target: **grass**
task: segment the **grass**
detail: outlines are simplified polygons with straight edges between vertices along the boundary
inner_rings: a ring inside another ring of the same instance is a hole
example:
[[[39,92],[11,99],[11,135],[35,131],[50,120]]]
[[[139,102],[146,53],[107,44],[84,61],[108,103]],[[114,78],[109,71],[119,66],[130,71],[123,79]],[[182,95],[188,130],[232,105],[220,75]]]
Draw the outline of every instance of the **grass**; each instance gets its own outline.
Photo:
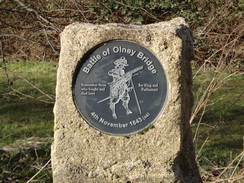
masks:
[[[6,77],[4,72],[0,72],[0,92],[1,96],[0,103],[0,113],[1,117],[0,130],[0,147],[9,144],[13,142],[17,139],[22,139],[34,136],[43,137],[49,137],[53,136],[53,115],[52,110],[54,101],[52,101],[41,93],[27,82],[21,78],[16,75],[19,75],[25,78],[34,85],[49,94],[54,95],[55,91],[56,73],[56,63],[52,62],[39,62],[29,61],[27,62],[21,61],[13,63],[7,64],[7,67],[10,71],[7,72],[11,85],[10,91],[8,91],[7,82]]]
[[[6,84],[6,77],[4,72],[0,72],[0,92],[1,96],[0,103],[0,148],[21,139],[26,139],[30,137],[53,137],[53,100],[47,96],[53,97],[55,90],[57,63],[51,62],[20,61],[18,62],[7,63],[7,67],[10,71],[7,72],[11,85],[10,92]],[[192,123],[193,133],[195,136],[194,142],[197,156],[197,159],[204,181],[211,181],[220,175],[227,166],[229,170],[220,178],[230,177],[232,173],[239,174],[243,166],[239,161],[240,157],[228,167],[233,160],[243,151],[243,136],[244,126],[243,122],[244,116],[243,112],[244,108],[243,87],[243,75],[237,73],[224,81],[223,85],[210,95],[203,117],[201,118],[201,110]],[[28,152],[4,154],[0,153],[1,160],[0,178],[6,181],[8,176],[11,180],[28,181],[50,158],[50,142],[44,153],[34,153]],[[203,70],[195,75],[194,79],[193,90],[196,104],[200,97],[215,75],[213,69]],[[41,182],[51,182],[51,173],[50,164],[41,171],[41,173],[33,180]],[[37,89],[32,86],[33,84],[48,96],[44,95]],[[231,73],[218,73],[225,77]],[[199,129],[197,129],[198,121],[201,120]],[[23,80],[19,75],[27,79],[27,81]],[[193,73],[196,73],[196,68]]]
[[[210,95],[206,104],[206,110],[203,108],[195,118],[192,124],[193,128],[193,132],[195,136],[194,141],[198,163],[202,170],[202,174],[207,171],[209,175],[204,181],[210,181],[219,176],[224,169],[229,166],[234,159],[243,152],[243,136],[244,126],[243,121],[244,117],[243,110],[244,112],[243,82],[244,76],[239,72],[229,77],[228,77],[231,73],[224,72],[216,74],[213,69],[205,70],[199,73],[195,76],[193,88],[196,104],[198,103],[200,97],[209,85],[213,78],[226,78],[220,87]],[[241,174],[240,170],[244,167],[239,161],[242,157],[232,163],[228,170],[223,177],[226,178],[230,177],[236,165],[239,168],[236,174]],[[196,128],[200,119],[200,127]],[[203,112],[204,116],[201,116],[201,112]]]
[[[119,2],[110,0],[106,1],[89,0],[85,1],[49,1],[48,5],[45,1],[33,1],[25,0],[25,5],[34,9],[37,13],[30,16],[30,9],[23,8],[21,4],[16,1],[3,1],[1,10],[0,18],[4,24],[2,31],[3,35],[1,50],[6,59],[58,60],[59,44],[59,35],[64,26],[74,22],[105,23],[135,23],[144,24],[153,23],[179,16],[185,17],[193,30],[196,61],[200,66],[205,62],[213,66],[230,63],[231,71],[243,67],[239,62],[243,61],[243,1],[197,1],[193,0],[183,1],[165,1],[155,0],[148,3],[144,1],[127,1]],[[218,90],[206,94],[203,104],[195,114],[191,121],[197,158],[204,182],[237,182],[238,176],[243,178],[243,164],[240,154],[243,150],[243,104],[243,76],[236,74],[224,81]],[[6,64],[8,68],[16,73],[7,72],[10,79],[8,86],[4,71],[0,66],[0,148],[21,139],[26,139],[33,136],[40,137],[53,137],[53,99],[56,76],[56,63],[48,62],[19,61]],[[36,161],[37,156],[22,158],[14,154],[4,154],[0,153],[0,174],[0,181],[5,176],[4,182],[25,182],[46,163],[49,156],[42,156]],[[231,74],[221,69],[207,68],[196,75],[193,87],[196,107],[201,104],[200,100],[213,78],[227,76]],[[51,182],[50,170],[45,168],[34,180],[38,182]],[[34,44],[33,40],[44,45]],[[237,174],[236,181],[232,178]],[[13,22],[19,24],[13,27]],[[16,168],[22,166],[23,170]],[[38,164],[33,164],[33,159]],[[18,76],[24,76],[26,80]],[[217,81],[213,84],[221,83]],[[25,163],[25,167],[20,165]],[[220,180],[228,178],[228,180]]]
[[[53,106],[54,100],[51,99],[55,93],[57,63],[53,62],[20,61],[16,62],[11,62],[7,64],[8,71],[1,70],[0,75],[0,96],[1,94],[0,102],[0,148],[4,147],[24,139],[25,141],[31,137],[41,137],[39,138],[53,137]],[[0,165],[0,179],[4,182],[27,182],[50,158],[50,150],[51,140],[45,143],[45,148],[41,150],[31,149],[23,149],[19,152],[10,152],[0,151],[0,156],[1,160]],[[52,178],[50,165],[35,177],[35,181],[42,182],[51,182]],[[10,86],[7,85],[7,78],[8,77]],[[22,144],[17,144],[17,146],[22,146]],[[46,96],[48,94],[51,98]]]

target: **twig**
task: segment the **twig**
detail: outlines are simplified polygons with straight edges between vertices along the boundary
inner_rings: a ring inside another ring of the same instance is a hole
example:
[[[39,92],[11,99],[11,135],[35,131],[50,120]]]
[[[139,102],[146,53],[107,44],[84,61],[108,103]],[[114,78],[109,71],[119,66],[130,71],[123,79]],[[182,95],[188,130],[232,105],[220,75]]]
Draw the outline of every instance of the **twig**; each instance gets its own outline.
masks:
[[[226,7],[222,7],[224,8],[221,8],[218,12],[210,21],[202,30],[198,35],[201,35],[205,33],[203,33],[207,28],[207,26],[208,28],[210,24],[211,26],[211,24],[220,14],[224,9]],[[206,32],[205,35],[210,31],[210,30]],[[228,6],[228,8],[229,8],[229,7]]]
[[[89,23],[89,21],[85,16],[83,12],[84,11],[81,11],[77,4],[79,4],[75,1],[77,0],[74,0],[74,3],[77,8],[82,15],[86,22]]]
[[[27,183],[29,183],[42,171],[51,161],[51,159],[49,159],[47,163],[36,173],[33,177],[30,177],[32,178],[28,180]]]
[[[40,15],[39,15],[37,11],[33,9],[28,7],[23,3],[19,0],[13,0],[16,2],[22,7],[28,11],[29,12],[33,12],[36,16],[39,21],[42,21],[51,25],[53,25],[51,22]]]
[[[29,39],[24,38],[18,35],[12,34],[6,34],[2,33],[1,35],[0,33],[0,37],[15,37],[21,39],[21,40],[33,43],[39,44],[43,46],[49,47],[51,45],[43,43],[38,41],[36,41]]]
[[[69,8],[63,9],[58,9],[46,11],[44,10],[43,12],[51,13],[54,12],[65,11],[78,12],[83,13],[87,13],[92,12],[92,10],[88,10],[84,11],[86,10],[81,10],[77,5],[77,3],[76,6],[78,10],[74,9],[67,9]],[[74,0],[75,2],[76,3],[76,0]]]
[[[196,161],[200,155],[203,148],[207,142],[210,136],[208,135],[201,147],[198,153],[195,158]]]
[[[10,89],[13,90],[13,91],[22,95],[26,97],[33,98],[34,98],[34,97],[23,93],[13,88]],[[19,98],[20,98],[20,97],[19,96]]]
[[[128,7],[134,9],[140,9],[147,13],[150,17],[156,20],[160,20],[159,19],[150,13],[145,9],[141,7],[138,7],[127,5],[123,3],[116,0],[113,1],[116,3],[122,5],[126,7]]]
[[[214,16],[209,22],[200,32],[198,35],[201,35],[205,33],[203,33],[207,28],[216,18],[216,16]]]
[[[195,109],[191,116],[190,120],[190,124],[192,124],[193,120],[201,109],[203,107],[206,105],[209,99],[209,96],[215,91],[216,91],[217,88],[215,88],[216,72],[215,75],[211,81],[207,88],[204,92],[202,96],[198,102],[198,104]]]
[[[237,168],[242,160],[242,158],[240,158],[240,159],[236,165],[230,177],[229,176],[229,180],[231,180]],[[243,156],[243,155],[242,154],[242,156]]]
[[[52,100],[54,100],[54,98],[40,89],[40,88],[37,87],[25,78],[23,76],[19,75],[16,73],[6,68],[5,67],[6,71],[7,71],[11,73],[20,78],[29,84],[34,88],[47,97]],[[2,68],[1,66],[0,68]]]
[[[0,24],[1,22],[2,26],[0,26],[1,29],[5,28],[9,28],[10,27],[16,29],[25,30],[29,30],[37,28],[39,28],[39,26],[26,27],[22,27],[18,25],[16,25],[17,23],[16,22],[12,22],[12,24],[7,23],[2,20],[0,20]],[[28,26],[30,25],[25,25]]]
[[[237,71],[233,73],[228,76],[221,79],[222,75],[221,74],[218,78],[217,75],[221,68],[223,63],[225,63],[222,61],[221,63],[221,58],[220,58],[217,66],[215,69],[216,73],[215,71],[213,78],[205,91],[199,101],[197,106],[192,114],[190,121],[190,125],[193,121],[193,120],[201,109],[202,109],[202,107],[206,105],[208,101],[210,95],[218,89],[223,83],[226,80],[233,75],[234,75],[239,72]],[[222,47],[215,52],[207,59],[203,65],[205,65],[207,62],[211,62],[210,59],[219,52],[224,50],[225,48],[233,43],[238,40],[241,36],[242,35],[237,35],[237,37],[231,41],[227,43]],[[196,75],[197,74],[203,66],[197,71]],[[194,78],[196,76],[195,74]],[[225,69],[227,69],[226,67]],[[223,53],[222,54],[223,56]]]
[[[58,53],[52,45],[51,42],[50,43],[45,27],[44,29],[44,33],[47,40],[50,46],[54,52],[58,55]]]
[[[4,44],[0,39],[1,53],[3,65],[3,68],[7,82],[8,91],[7,91],[8,93],[11,89],[11,81],[7,72],[6,59],[5,61],[4,52]]]
[[[218,180],[225,172],[240,156],[242,160],[244,153],[244,151],[242,152],[233,160],[231,162],[218,176],[216,179],[216,183]]]
[[[198,134],[199,129],[201,122],[206,110],[206,105],[204,105],[202,113],[197,125],[195,134],[193,140],[194,143],[195,141],[195,140]]]
[[[219,52],[223,50],[228,46],[239,39],[240,37],[241,39],[242,35],[238,35],[238,37],[237,37],[231,41],[227,43],[219,49],[212,54],[207,60],[210,62],[210,59],[214,56]]]
[[[17,134],[21,133],[23,132],[18,132],[16,133],[10,134],[5,136],[1,138],[0,137],[0,141],[1,141],[9,137]]]

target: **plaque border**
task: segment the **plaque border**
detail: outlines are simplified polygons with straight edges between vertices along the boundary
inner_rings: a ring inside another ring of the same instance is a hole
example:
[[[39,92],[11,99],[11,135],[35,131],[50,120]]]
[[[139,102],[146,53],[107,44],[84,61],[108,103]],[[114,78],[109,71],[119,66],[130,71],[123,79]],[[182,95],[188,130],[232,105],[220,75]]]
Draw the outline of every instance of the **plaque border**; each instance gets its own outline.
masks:
[[[153,126],[164,111],[166,105],[167,105],[169,93],[169,82],[167,74],[162,64],[156,54],[149,48],[135,41],[128,40],[124,39],[109,39],[111,40],[104,41],[95,45],[96,46],[91,47],[88,51],[83,54],[77,63],[75,69],[74,73],[72,77],[72,99],[76,109],[78,112],[80,116],[84,121],[85,123],[97,131],[101,133],[102,133],[113,136],[131,136],[137,134],[143,134],[151,128],[155,127]],[[165,77],[166,86],[166,90],[165,99],[161,109],[160,110],[155,118],[143,128],[133,132],[124,134],[124,133],[119,134],[111,133],[104,131],[100,130],[99,128],[95,126],[91,123],[87,119],[82,113],[77,105],[78,105],[75,99],[75,92],[74,90],[77,77],[82,67],[85,63],[86,58],[89,58],[90,53],[94,52],[93,51],[111,41],[123,41],[132,43],[137,44],[142,47],[149,51],[150,51],[150,53],[154,55],[162,69],[164,73]]]

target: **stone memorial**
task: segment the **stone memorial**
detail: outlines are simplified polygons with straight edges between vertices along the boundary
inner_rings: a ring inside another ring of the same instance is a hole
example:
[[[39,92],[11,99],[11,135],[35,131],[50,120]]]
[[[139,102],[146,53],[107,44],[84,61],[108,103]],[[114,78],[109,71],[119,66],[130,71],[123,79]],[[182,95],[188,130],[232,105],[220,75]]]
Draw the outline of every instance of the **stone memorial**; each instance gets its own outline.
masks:
[[[53,179],[54,183],[97,182],[101,183],[118,182],[131,183],[144,182],[167,183],[174,182],[197,183],[201,181],[195,159],[189,122],[193,100],[191,89],[191,72],[190,61],[193,57],[193,50],[191,33],[189,27],[182,18],[176,18],[170,21],[146,25],[132,25],[114,24],[96,25],[84,23],[75,23],[66,27],[61,35],[61,49],[56,88],[56,101],[54,109],[55,118],[54,133],[54,142],[52,146],[52,159]]]

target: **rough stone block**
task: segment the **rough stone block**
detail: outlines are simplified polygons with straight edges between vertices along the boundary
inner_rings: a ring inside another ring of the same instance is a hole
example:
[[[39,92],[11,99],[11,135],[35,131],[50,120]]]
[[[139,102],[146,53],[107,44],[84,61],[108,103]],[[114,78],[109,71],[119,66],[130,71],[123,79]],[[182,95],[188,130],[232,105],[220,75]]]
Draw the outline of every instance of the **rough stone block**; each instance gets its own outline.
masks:
[[[52,159],[53,179],[55,183],[92,182],[129,182],[133,183],[142,182],[155,182],[169,183],[174,182],[197,183],[201,181],[196,164],[189,122],[193,100],[191,89],[192,82],[190,61],[193,57],[193,50],[191,33],[188,26],[182,18],[176,18],[171,21],[139,26],[140,25],[130,25],[114,24],[96,25],[84,23],[75,23],[70,25],[65,28],[61,35],[61,49],[59,65],[57,77],[56,100],[54,111],[55,116],[54,137],[54,142],[52,146]],[[110,135],[100,132],[89,125],[86,122],[79,113],[74,103],[72,90],[73,78],[77,65],[82,57],[91,49],[97,45],[104,42],[117,39],[128,40],[138,43],[151,50],[159,60],[163,67],[168,81],[168,93],[166,102],[163,111],[151,127],[141,133],[137,133],[129,136],[116,136]]]

